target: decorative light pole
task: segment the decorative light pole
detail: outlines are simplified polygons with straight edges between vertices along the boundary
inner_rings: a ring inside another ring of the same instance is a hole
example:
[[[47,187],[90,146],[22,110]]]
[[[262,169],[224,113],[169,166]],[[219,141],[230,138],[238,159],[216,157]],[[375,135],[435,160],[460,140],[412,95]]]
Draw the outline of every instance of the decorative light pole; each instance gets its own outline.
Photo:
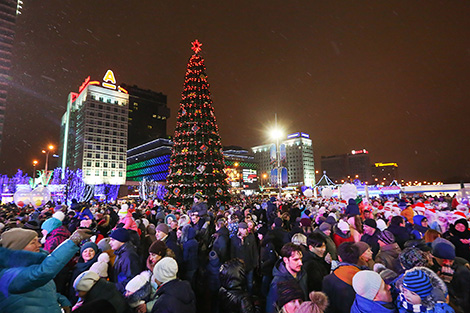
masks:
[[[33,180],[37,179],[36,178],[36,166],[38,163],[38,161],[37,160],[33,160]]]
[[[283,134],[282,130],[278,128],[277,121],[277,114],[275,114],[275,124],[274,128],[271,132],[271,137],[276,140],[276,149],[277,169],[277,180],[278,188],[279,198],[281,198],[282,188],[281,166],[280,143],[280,139],[283,135]]]
[[[48,159],[50,151],[51,151],[55,148],[54,147],[53,145],[49,145],[47,150],[42,150],[42,153],[46,154],[45,167],[45,171],[44,171],[47,176],[48,166]]]

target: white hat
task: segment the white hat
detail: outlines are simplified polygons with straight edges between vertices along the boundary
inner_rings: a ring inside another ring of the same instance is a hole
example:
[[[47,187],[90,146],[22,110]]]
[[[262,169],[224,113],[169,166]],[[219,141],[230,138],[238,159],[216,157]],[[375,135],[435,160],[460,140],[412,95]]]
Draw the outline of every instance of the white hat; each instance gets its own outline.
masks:
[[[56,212],[51,216],[61,221],[62,223],[63,219],[64,221],[65,215],[62,211],[58,211]]]
[[[341,231],[345,232],[350,231],[350,227],[348,223],[342,220],[340,220],[337,225],[337,226]]]
[[[128,282],[125,288],[128,291],[132,293],[136,292],[138,290],[143,287],[146,283],[150,281],[151,272],[149,271],[144,271],[136,276]]]
[[[156,264],[153,270],[153,274],[155,279],[160,282],[164,283],[168,282],[177,278],[178,267],[177,263],[174,258],[168,257],[164,257]]]
[[[380,289],[383,280],[379,274],[373,271],[369,270],[362,270],[355,274],[352,280],[352,284],[355,292],[359,295],[367,299],[372,301],[375,297]]]
[[[387,227],[387,226],[384,220],[382,219],[378,219],[377,222],[377,227],[380,231],[384,231]]]
[[[84,291],[88,292],[100,278],[100,276],[94,272],[89,270],[82,273],[76,278],[73,284],[74,289],[77,291]]]
[[[102,252],[99,256],[96,262],[90,267],[90,271],[92,271],[96,273],[101,277],[103,278],[107,278],[108,276],[108,268],[109,256],[106,252]]]

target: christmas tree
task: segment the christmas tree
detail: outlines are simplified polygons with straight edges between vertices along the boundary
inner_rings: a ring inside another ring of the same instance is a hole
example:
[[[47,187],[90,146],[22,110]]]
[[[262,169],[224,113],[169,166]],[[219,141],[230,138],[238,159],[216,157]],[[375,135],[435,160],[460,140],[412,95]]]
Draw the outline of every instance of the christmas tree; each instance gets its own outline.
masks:
[[[204,60],[199,54],[202,44],[197,40],[192,43],[192,49],[195,53],[190,57],[187,67],[180,106],[178,113],[174,139],[174,145],[170,163],[170,171],[167,179],[168,201],[174,204],[179,203],[191,206],[195,192],[200,192],[206,196],[212,204],[218,201],[226,202],[229,196],[221,143],[209,89],[209,85],[205,71]]]

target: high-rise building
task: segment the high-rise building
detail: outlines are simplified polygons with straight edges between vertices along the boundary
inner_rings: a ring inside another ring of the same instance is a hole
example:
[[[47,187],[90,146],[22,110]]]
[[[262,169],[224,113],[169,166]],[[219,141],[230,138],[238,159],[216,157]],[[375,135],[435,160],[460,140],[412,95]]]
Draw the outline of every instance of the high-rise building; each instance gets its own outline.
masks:
[[[293,134],[288,135],[287,140],[281,141],[280,146],[285,145],[286,156],[288,177],[288,185],[293,186],[298,185],[315,186],[315,180],[314,154],[313,150],[312,141],[307,133],[298,132]],[[276,144],[268,144],[266,145],[256,146],[251,148],[255,156],[255,160],[258,164],[259,173],[262,185],[266,185],[271,179],[268,180],[271,174],[271,170],[277,166],[277,162],[272,162],[271,154],[272,146]]]
[[[127,90],[129,95],[129,116],[128,139],[128,150],[159,138],[166,138],[167,136],[166,122],[170,115],[170,110],[167,106],[167,96],[162,93],[149,90],[145,90],[133,85],[133,86],[122,84],[121,87]]]
[[[71,92],[68,98],[67,110],[62,118],[60,162],[62,168],[76,169],[81,168],[83,172],[83,179],[86,184],[94,185],[101,184],[124,185],[126,178],[126,163],[128,120],[128,106],[129,98],[126,90],[117,85],[113,71],[107,70],[102,82],[96,81],[91,81],[89,76],[80,87],[78,93]]]
[[[398,169],[398,164],[396,163],[375,163],[372,167],[372,179],[373,179],[372,183],[382,183],[389,184],[395,180],[397,181],[399,180]]]
[[[223,149],[225,168],[231,187],[239,188],[248,191],[254,191],[258,189],[258,164],[256,163],[254,155],[241,147],[235,146],[228,146]]]
[[[16,17],[20,12],[22,4],[22,0],[2,0],[0,3],[0,150],[3,137],[3,132],[4,122],[8,88],[10,80],[10,76],[11,60],[13,45],[15,30]]]
[[[358,179],[364,182],[371,182],[372,174],[370,164],[369,152],[365,149],[359,150],[352,150],[351,153],[338,155],[326,156],[321,156],[321,165],[322,171],[326,171],[327,176],[334,182],[339,183],[346,181]]]

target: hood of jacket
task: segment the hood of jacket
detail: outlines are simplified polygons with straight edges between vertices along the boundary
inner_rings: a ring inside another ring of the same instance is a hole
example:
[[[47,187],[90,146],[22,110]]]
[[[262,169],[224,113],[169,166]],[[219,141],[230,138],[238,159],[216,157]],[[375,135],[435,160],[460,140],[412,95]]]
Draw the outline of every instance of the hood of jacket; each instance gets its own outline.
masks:
[[[183,243],[195,238],[196,236],[196,230],[189,224],[187,225],[185,225],[182,229],[182,241]]]
[[[219,275],[221,286],[228,290],[240,290],[245,287],[246,281],[246,276],[244,268],[240,266],[238,262],[230,262],[227,267],[225,265],[223,270],[219,271]]]
[[[333,227],[333,233],[341,237],[342,238],[349,238],[351,236],[351,232],[349,231],[345,233],[340,230],[337,226],[337,225],[336,223]]]

